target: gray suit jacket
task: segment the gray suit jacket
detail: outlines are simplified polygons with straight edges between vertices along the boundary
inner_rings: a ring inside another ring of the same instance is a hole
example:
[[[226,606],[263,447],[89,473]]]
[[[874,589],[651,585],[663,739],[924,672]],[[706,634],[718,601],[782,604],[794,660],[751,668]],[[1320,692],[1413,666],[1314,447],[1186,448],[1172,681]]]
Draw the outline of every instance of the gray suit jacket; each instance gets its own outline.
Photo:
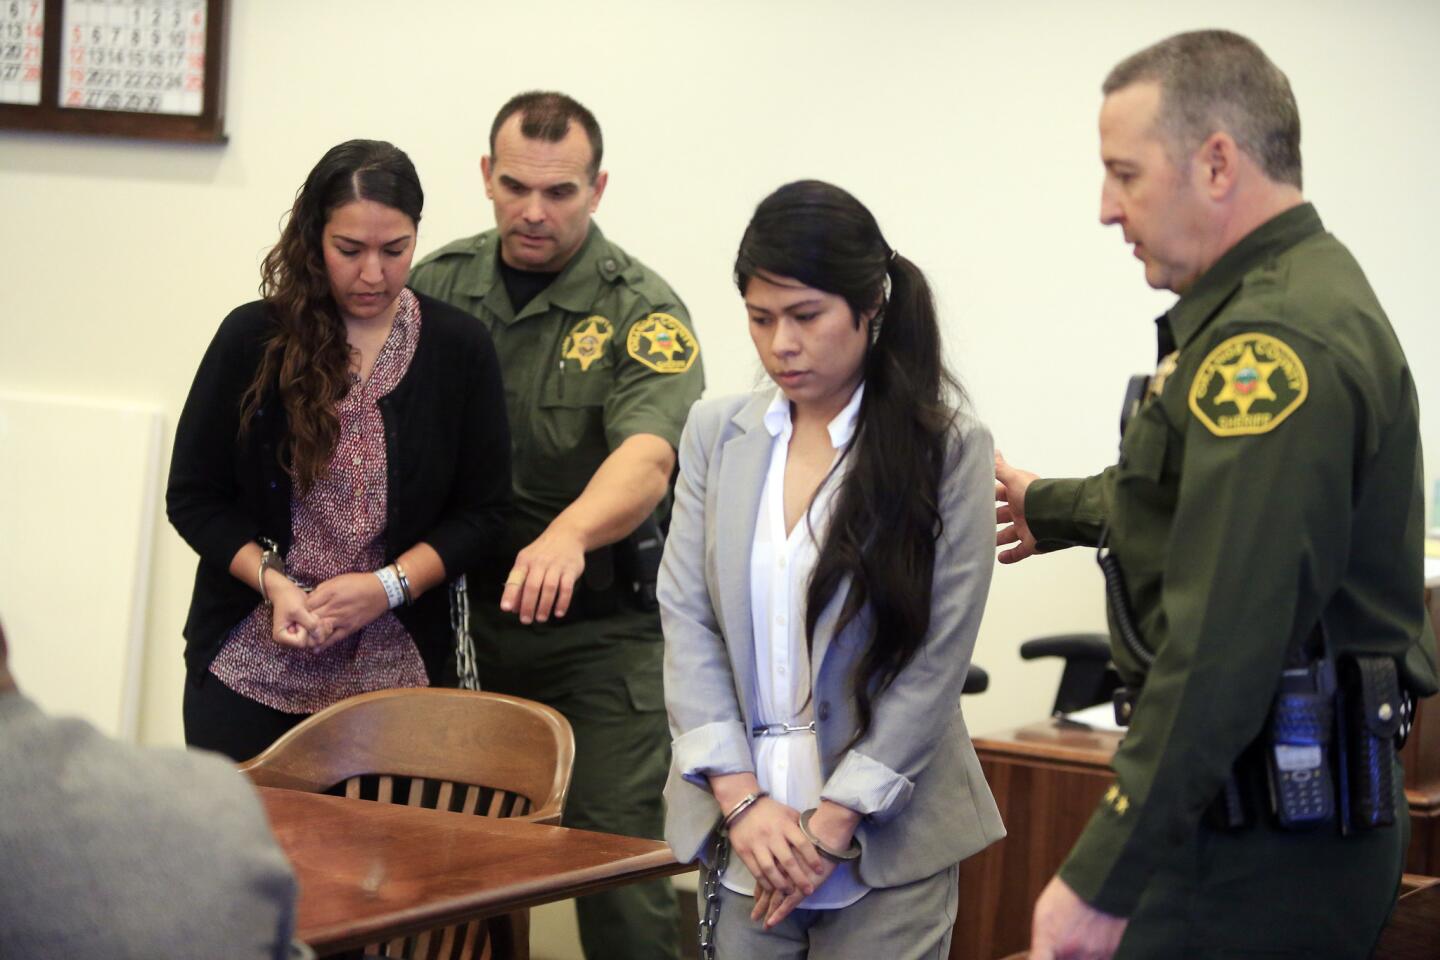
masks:
[[[88,723],[72,718],[51,718],[18,692],[0,694],[0,893],[0,958],[106,958],[268,960],[313,955],[307,948],[292,954],[296,884],[288,861],[276,843],[254,788],[225,758],[202,752],[141,748],[107,739]]]
[[[811,678],[824,785],[821,796],[864,814],[856,834],[863,848],[859,875],[871,887],[897,886],[931,876],[1002,838],[1005,832],[969,738],[959,703],[993,568],[993,447],[986,427],[962,416],[954,429],[941,490],[942,535],[937,545],[930,632],[914,659],[874,702],[871,729],[851,749],[842,751],[858,726],[849,686],[867,633],[864,613],[837,635],[835,627],[846,588],[839,590],[817,621],[812,653]],[[771,396],[756,394],[703,400],[693,407],[682,438],[674,507],[658,585],[665,639],[665,690],[673,741],[672,765],[666,788],[666,839],[682,862],[699,857],[722,812],[708,789],[707,775],[754,770],[750,730],[754,715],[755,662],[749,591],[749,557],[772,441],[762,419]]]

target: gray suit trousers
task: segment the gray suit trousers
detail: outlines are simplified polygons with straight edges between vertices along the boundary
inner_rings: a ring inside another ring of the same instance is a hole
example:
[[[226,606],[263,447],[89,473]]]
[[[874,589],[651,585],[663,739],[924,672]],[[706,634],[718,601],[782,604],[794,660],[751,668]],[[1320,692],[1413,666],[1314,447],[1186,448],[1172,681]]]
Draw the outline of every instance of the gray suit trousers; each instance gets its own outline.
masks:
[[[844,908],[821,910],[798,909],[770,931],[764,930],[761,922],[749,919],[754,899],[719,885],[720,907],[715,934],[716,960],[873,960],[944,960],[948,954],[957,909],[959,864],[954,865],[929,877],[901,886],[871,889],[863,898]],[[701,864],[701,891],[710,869]],[[702,895],[698,907],[703,919],[706,905]]]

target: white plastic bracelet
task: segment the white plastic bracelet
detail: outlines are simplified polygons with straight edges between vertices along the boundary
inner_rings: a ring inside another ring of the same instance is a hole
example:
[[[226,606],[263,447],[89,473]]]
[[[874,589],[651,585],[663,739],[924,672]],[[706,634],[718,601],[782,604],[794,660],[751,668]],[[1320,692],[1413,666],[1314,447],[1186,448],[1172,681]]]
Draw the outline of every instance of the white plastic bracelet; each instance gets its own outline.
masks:
[[[379,579],[386,593],[389,609],[393,610],[405,602],[405,595],[396,572],[392,566],[387,566],[374,571],[374,575]]]

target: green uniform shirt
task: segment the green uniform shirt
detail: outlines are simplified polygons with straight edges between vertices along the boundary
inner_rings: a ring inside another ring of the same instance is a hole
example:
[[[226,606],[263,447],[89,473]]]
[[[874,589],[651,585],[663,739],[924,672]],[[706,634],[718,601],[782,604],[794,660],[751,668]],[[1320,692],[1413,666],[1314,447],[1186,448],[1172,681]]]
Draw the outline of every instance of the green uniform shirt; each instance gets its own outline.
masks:
[[[654,434],[677,449],[684,421],[704,386],[700,351],[684,304],[664,280],[614,243],[592,221],[585,241],[557,278],[517,314],[513,311],[498,264],[499,235],[493,230],[452,242],[422,259],[413,269],[409,286],[477,316],[490,333],[500,360],[513,447],[514,508],[509,557],[536,538],[583,490],[604,459],[632,434]],[[596,623],[574,618],[526,627],[493,609],[506,568],[481,574],[495,584],[472,584],[472,588],[496,586],[493,600],[481,593],[473,613],[493,629],[518,636],[495,638],[496,656],[531,657],[527,666],[546,673],[551,690],[574,688],[642,665],[658,695],[659,617],[626,610],[620,622]],[[635,653],[636,645],[616,643],[616,635],[630,636],[642,627],[651,636],[646,653]],[[508,672],[511,664],[490,664]]]
[[[1089,904],[1114,915],[1129,916],[1157,862],[1194,834],[1201,815],[1220,790],[1238,756],[1262,731],[1288,649],[1323,623],[1335,651],[1385,653],[1402,663],[1402,680],[1419,693],[1435,691],[1435,648],[1423,604],[1423,486],[1417,403],[1411,372],[1392,329],[1357,263],[1306,203],[1273,219],[1232,247],[1158,322],[1162,359],[1149,393],[1125,430],[1119,463],[1093,478],[1033,482],[1026,495],[1026,518],[1042,550],[1096,542],[1108,522],[1108,544],[1122,567],[1135,624],[1155,658],[1148,671],[1119,642],[1112,611],[1112,652],[1125,682],[1143,686],[1130,729],[1114,757],[1117,785],[1106,795],[1060,872],[1063,879]]]

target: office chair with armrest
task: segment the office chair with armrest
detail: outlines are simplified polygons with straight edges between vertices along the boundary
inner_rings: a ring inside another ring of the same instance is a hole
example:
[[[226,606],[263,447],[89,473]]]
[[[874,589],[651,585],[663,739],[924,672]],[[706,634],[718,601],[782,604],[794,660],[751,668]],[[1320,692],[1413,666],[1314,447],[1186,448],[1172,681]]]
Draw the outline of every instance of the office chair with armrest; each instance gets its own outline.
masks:
[[[320,793],[341,792],[347,797],[404,804],[479,816],[512,817],[558,826],[569,786],[574,756],[574,737],[568,722],[553,708],[517,697],[453,689],[409,688],[371,692],[346,699],[310,716],[240,768],[257,785]],[[528,911],[520,911],[368,947],[367,955],[468,960],[482,956],[528,958]]]
[[[1111,701],[1114,691],[1122,684],[1111,663],[1109,639],[1105,633],[1075,633],[1039,637],[1024,642],[1020,647],[1021,658],[1029,660],[1050,656],[1063,657],[1065,664],[1051,715],[1073,712],[1090,706]]]

